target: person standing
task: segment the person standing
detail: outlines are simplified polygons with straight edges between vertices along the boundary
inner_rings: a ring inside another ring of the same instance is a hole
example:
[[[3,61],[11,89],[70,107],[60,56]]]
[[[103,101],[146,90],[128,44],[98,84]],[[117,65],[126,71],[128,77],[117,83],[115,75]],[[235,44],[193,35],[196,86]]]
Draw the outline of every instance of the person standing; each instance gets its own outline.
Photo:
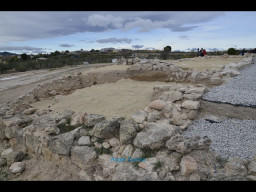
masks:
[[[206,53],[206,50],[204,48],[203,50],[203,54],[205,57]]]
[[[200,52],[198,47],[197,52],[197,56],[200,56]]]

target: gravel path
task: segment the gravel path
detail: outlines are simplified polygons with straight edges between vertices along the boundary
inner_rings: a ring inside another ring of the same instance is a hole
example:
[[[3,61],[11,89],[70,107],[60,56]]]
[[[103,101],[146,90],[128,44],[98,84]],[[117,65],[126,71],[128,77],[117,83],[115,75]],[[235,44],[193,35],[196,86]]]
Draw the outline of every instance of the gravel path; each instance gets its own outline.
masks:
[[[221,103],[226,103],[234,105],[243,106],[247,106],[256,108],[256,58],[254,58],[254,64],[240,71],[240,75],[237,76],[233,78],[226,83],[220,86],[214,88],[210,90],[210,91],[203,95],[202,99],[207,101]]]
[[[210,145],[210,150],[217,152],[220,155],[224,157],[234,157],[244,159],[252,159],[256,154],[256,120],[242,120],[226,118],[218,118],[218,120],[214,122],[206,118],[202,118],[194,121],[192,125],[188,127],[186,131],[183,132],[183,135],[189,137],[198,135],[202,137],[206,136],[212,140],[211,147]]]

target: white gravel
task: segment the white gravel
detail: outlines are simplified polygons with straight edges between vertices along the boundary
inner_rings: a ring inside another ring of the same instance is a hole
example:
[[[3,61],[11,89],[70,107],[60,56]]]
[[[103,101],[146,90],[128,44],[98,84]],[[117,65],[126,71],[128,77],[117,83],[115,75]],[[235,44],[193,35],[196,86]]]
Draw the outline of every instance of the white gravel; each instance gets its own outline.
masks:
[[[247,106],[256,108],[256,64],[252,64],[252,65],[240,71],[240,75],[237,76],[233,78],[226,83],[220,86],[214,88],[202,96],[202,99],[207,101],[221,103],[226,103],[234,105],[243,106]],[[254,63],[256,63],[256,59],[254,59]]]
[[[252,159],[256,154],[256,120],[244,120],[225,118],[218,118],[218,120],[214,122],[210,122],[207,118],[202,118],[194,121],[192,125],[187,128],[183,133],[183,135],[188,137],[197,135],[202,137],[206,136],[212,140],[211,147],[210,145],[210,150],[217,152],[220,155],[224,157],[234,157],[244,159]]]

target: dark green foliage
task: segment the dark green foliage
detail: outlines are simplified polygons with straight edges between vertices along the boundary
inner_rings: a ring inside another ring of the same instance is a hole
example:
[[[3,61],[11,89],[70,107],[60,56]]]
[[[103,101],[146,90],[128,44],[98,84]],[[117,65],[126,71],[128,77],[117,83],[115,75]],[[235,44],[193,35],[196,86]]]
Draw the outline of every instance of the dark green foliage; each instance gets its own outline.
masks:
[[[139,169],[138,163],[139,164],[141,162],[138,161],[134,161],[136,162],[132,162],[132,164],[135,169]]]
[[[230,55],[236,55],[237,53],[236,49],[232,48],[230,48],[227,50],[227,54]]]
[[[24,72],[28,70],[28,63],[19,63],[15,66],[15,70],[20,72]]]
[[[167,52],[171,52],[172,49],[171,46],[166,46],[165,48],[164,46],[164,51]]]
[[[22,60],[27,60],[31,57],[25,53],[24,53],[20,55]]]

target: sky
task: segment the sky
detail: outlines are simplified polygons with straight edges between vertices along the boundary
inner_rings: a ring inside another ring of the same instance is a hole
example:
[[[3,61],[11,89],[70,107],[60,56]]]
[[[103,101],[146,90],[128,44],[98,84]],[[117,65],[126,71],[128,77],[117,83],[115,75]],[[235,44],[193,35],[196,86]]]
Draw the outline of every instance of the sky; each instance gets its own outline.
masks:
[[[238,49],[252,49],[256,47],[256,11],[15,11],[0,11],[0,52],[6,51],[19,54],[24,53],[32,54],[43,53],[48,53],[56,51],[68,51],[99,49],[111,47],[118,49],[126,48],[131,49],[156,49],[161,50],[168,45],[172,47],[172,51],[190,51],[199,48],[203,48],[208,51],[221,50],[226,50],[231,47]]]

